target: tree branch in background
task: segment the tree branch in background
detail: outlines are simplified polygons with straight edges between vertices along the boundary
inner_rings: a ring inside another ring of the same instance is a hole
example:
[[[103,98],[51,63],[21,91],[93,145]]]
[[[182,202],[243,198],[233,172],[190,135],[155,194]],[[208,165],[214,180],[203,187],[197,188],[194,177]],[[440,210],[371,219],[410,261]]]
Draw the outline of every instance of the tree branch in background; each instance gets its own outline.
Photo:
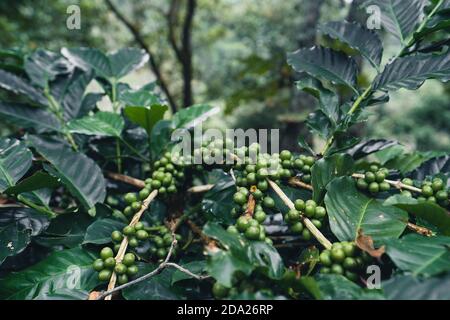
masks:
[[[193,19],[195,14],[196,4],[196,0],[188,0],[187,3],[186,13],[183,27],[182,44],[184,60],[183,61],[183,83],[184,85],[183,90],[183,94],[184,106],[187,107],[193,104],[192,85],[193,72],[192,59],[192,47],[191,40]]]
[[[193,71],[192,60],[192,46],[191,41],[192,37],[192,28],[196,7],[196,0],[190,0],[186,1],[186,10],[180,37],[181,39],[181,44],[178,43],[176,33],[178,22],[180,7],[180,0],[172,0],[170,4],[169,10],[166,15],[168,31],[168,39],[177,59],[180,63],[182,68],[183,86],[183,106],[188,107],[194,103],[192,88]]]
[[[149,56],[150,67],[152,71],[155,75],[161,88],[167,99],[171,108],[172,112],[176,112],[178,108],[174,99],[168,88],[167,84],[162,75],[159,65],[155,59],[149,47],[145,42],[142,36],[139,31],[132,23],[128,21],[125,17],[114,5],[111,0],[105,0],[106,4],[116,17],[119,20],[125,25],[132,35],[133,35],[134,39]]]

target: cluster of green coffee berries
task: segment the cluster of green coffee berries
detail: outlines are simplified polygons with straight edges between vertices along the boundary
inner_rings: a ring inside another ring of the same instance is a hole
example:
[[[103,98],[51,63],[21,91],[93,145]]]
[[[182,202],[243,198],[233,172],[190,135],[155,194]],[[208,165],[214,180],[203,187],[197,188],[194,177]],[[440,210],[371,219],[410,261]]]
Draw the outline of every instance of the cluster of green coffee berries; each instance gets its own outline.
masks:
[[[301,235],[304,240],[308,241],[312,238],[312,234],[305,226],[302,218],[305,217],[309,218],[314,225],[319,229],[322,228],[325,218],[327,213],[325,208],[321,206],[318,206],[316,202],[312,200],[307,200],[306,202],[300,199],[296,199],[294,203],[295,208],[288,211],[284,216],[284,221],[288,224],[291,231],[297,234]]]
[[[446,191],[446,186],[444,182],[441,178],[435,178],[432,180],[423,181],[421,187],[422,191],[421,195],[417,199],[420,201],[426,201],[436,203],[444,207],[449,207],[449,194],[447,190]]]
[[[145,230],[145,226],[142,222],[138,222],[133,226],[129,225],[124,227],[122,231],[116,230],[112,232],[111,237],[113,243],[115,243],[114,247],[114,251],[117,252],[124,237],[124,236],[128,237],[128,246],[132,248],[138,247],[141,241],[146,241],[149,237],[149,233]]]
[[[335,274],[342,275],[352,281],[358,281],[359,275],[365,271],[365,266],[369,265],[374,259],[368,254],[359,249],[354,243],[348,242],[339,242],[333,244],[331,249],[327,249],[321,252],[319,259],[321,267],[320,272],[324,274]]]
[[[232,234],[243,234],[247,239],[251,240],[260,241],[264,241],[269,244],[272,244],[272,240],[266,236],[266,232],[265,227],[261,224],[266,220],[266,215],[264,211],[259,207],[254,211],[253,216],[250,214],[244,214],[238,218],[235,225],[232,225],[227,228],[227,231]]]
[[[377,164],[371,164],[369,169],[370,170],[364,173],[364,178],[357,179],[356,184],[357,188],[361,190],[370,192],[372,194],[376,194],[380,192],[385,192],[390,190],[390,186],[388,182],[384,181],[389,174],[389,169],[381,167]]]
[[[159,226],[155,226],[148,228],[154,231],[150,237],[150,241],[151,245],[149,249],[149,254],[157,260],[166,258],[167,255],[174,239],[170,230],[165,226],[157,225]],[[181,241],[181,235],[175,233],[175,238],[177,241]],[[172,256],[176,256],[177,252],[176,246],[172,252]]]
[[[117,280],[119,285],[127,283],[131,277],[135,276],[138,272],[138,268],[135,263],[136,263],[136,256],[132,253],[126,253],[123,258],[121,262],[117,263],[115,259],[113,250],[109,247],[104,247],[100,253],[100,258],[94,261],[93,266],[94,270],[98,271],[98,279],[104,282],[109,281],[114,271],[117,276]]]
[[[266,179],[270,179],[278,183],[282,180],[286,180],[297,175],[297,173],[301,173],[301,179],[308,184],[311,180],[311,168],[314,163],[314,158],[302,155],[295,157],[289,150],[284,150],[279,154],[276,153],[271,155],[266,153],[258,153],[259,144],[252,144],[249,148],[237,149],[236,152],[241,158],[233,168],[239,172],[236,176],[236,183],[238,186],[249,187],[255,185],[262,191],[268,187],[265,184]],[[250,157],[256,153],[256,159]],[[261,186],[257,184],[263,181]]]
[[[141,192],[143,196],[150,194],[151,190],[158,190],[159,195],[173,194],[177,192],[177,188],[184,183],[185,175],[184,170],[184,166],[180,164],[177,157],[172,155],[170,152],[166,152],[165,155],[154,163],[152,177],[145,180],[146,186],[139,194],[141,199]]]

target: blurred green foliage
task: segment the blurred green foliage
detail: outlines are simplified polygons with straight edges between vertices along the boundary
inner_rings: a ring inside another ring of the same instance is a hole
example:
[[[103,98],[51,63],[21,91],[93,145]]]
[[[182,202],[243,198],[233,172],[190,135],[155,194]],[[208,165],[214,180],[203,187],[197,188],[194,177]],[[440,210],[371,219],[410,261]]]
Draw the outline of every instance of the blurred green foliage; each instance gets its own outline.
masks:
[[[285,147],[295,147],[298,134],[308,134],[302,123],[315,102],[309,98],[297,92],[293,84],[295,80],[293,73],[286,64],[286,53],[314,43],[316,38],[316,28],[318,23],[346,18],[360,20],[365,18],[364,10],[358,10],[354,2],[339,0],[244,0],[197,0],[192,33],[193,94],[195,102],[209,101],[223,107],[223,113],[216,124],[223,127],[260,128],[281,128]],[[139,46],[130,31],[108,7],[105,0],[17,0],[0,2],[0,28],[3,32],[0,38],[0,48],[16,48],[25,53],[39,47],[57,51],[64,46],[90,46],[105,50],[112,50],[126,46]],[[419,149],[449,150],[450,146],[449,127],[450,113],[448,101],[450,90],[444,90],[441,84],[431,83],[416,93],[400,94],[392,99],[386,106],[374,110],[376,120],[367,131],[370,136],[397,139]],[[169,40],[170,36],[167,14],[175,0],[133,1],[110,0],[140,34],[150,49],[175,100],[181,105],[183,94],[182,67]],[[74,4],[79,5],[81,12],[81,30],[70,30],[66,27],[67,7]],[[177,41],[182,42],[182,22],[186,12],[184,0],[177,3],[180,7],[176,17],[178,24],[171,23]],[[154,80],[153,71],[149,68],[132,77],[131,82],[144,83]],[[323,43],[334,46],[328,39],[322,39]],[[374,71],[362,66],[369,73]],[[362,131],[355,134],[367,133]]]

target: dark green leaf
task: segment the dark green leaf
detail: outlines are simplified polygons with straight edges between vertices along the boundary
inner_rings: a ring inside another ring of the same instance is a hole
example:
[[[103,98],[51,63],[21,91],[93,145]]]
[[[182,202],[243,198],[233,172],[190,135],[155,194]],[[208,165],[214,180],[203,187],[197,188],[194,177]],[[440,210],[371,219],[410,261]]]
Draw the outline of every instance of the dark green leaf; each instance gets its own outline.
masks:
[[[413,90],[417,89],[428,79],[438,79],[445,82],[450,80],[450,54],[435,55],[433,54],[420,54],[418,55],[395,59],[392,63],[387,65],[382,73],[378,75],[374,81],[373,90],[397,90],[403,88]]]
[[[32,175],[24,179],[12,187],[10,187],[4,192],[10,194],[19,194],[33,191],[41,189],[48,188],[53,189],[60,185],[59,181],[54,177],[42,171],[37,171]]]
[[[70,73],[74,67],[69,62],[60,55],[47,50],[38,49],[32,54],[26,58],[24,66],[27,74],[33,83],[43,89],[47,87],[50,81],[53,81],[58,75],[63,74]]]
[[[56,117],[51,113],[43,109],[30,107],[26,105],[18,103],[14,103],[0,102],[0,117],[6,122],[16,126],[20,128],[24,128],[26,129],[30,128],[34,129],[38,132],[51,131],[60,131],[61,127],[60,123]]]
[[[448,156],[443,156],[435,158],[430,159],[422,164],[417,169],[412,172],[411,176],[415,179],[420,180],[424,180],[428,176],[433,176],[437,174],[443,174],[450,178],[450,155],[446,155]],[[450,185],[450,179],[447,184]]]
[[[33,155],[23,142],[15,139],[4,138],[0,138],[0,193],[4,192],[8,188],[16,185],[17,181],[24,176],[31,167]]]
[[[217,224],[213,223],[207,223],[202,231],[207,235],[219,241],[224,249],[214,248],[210,249],[208,253],[209,257],[207,264],[208,273],[225,286],[230,287],[233,276],[236,271],[240,271],[248,275],[255,269],[261,270],[269,277],[275,279],[281,278],[285,269],[281,258],[276,250],[271,246],[263,242],[250,242],[239,236],[231,234]]]
[[[250,242],[248,255],[251,262],[257,269],[262,269],[266,275],[273,279],[281,279],[285,271],[285,267],[281,257],[276,249],[272,246],[264,242],[258,241]]]
[[[398,275],[391,279],[382,283],[382,288],[387,298],[393,300],[450,300],[450,290],[448,290],[450,283],[450,274],[441,277],[422,279],[408,275]]]
[[[124,223],[116,220],[105,218],[107,219],[99,219],[94,222],[87,228],[83,243],[84,244],[90,243],[97,244],[106,244],[111,242],[111,235],[113,231],[117,230],[121,231],[125,227]]]
[[[120,137],[123,129],[125,125],[123,118],[119,115],[114,113],[108,112],[97,112],[95,115],[73,120],[68,123],[67,127],[70,132],[75,133],[89,135],[107,136],[116,137]]]
[[[63,48],[61,51],[64,56],[75,65],[85,70],[89,69],[93,69],[99,77],[112,80],[117,80],[131,72],[141,67],[148,60],[148,56],[142,49],[129,48],[125,48],[106,55],[97,49],[91,48]]]
[[[319,30],[323,33],[346,44],[353,49],[358,50],[377,70],[379,67],[381,62],[383,51],[383,45],[378,35],[373,31],[365,28],[359,24],[345,21],[343,22],[330,22],[319,26]]]
[[[86,299],[90,291],[98,285],[97,274],[92,267],[94,256],[81,248],[72,249],[55,252],[39,263],[19,272],[15,272],[11,273],[4,278],[0,280],[0,298],[7,300],[28,300],[35,299],[39,300],[60,299]]]
[[[77,212],[78,213],[70,213],[59,215],[54,219],[52,219],[49,226],[45,232],[37,237],[34,238],[34,241],[41,245],[46,247],[63,246],[67,248],[72,248],[82,244],[84,239],[87,228],[92,224],[93,218],[85,214]]]
[[[147,53],[143,49],[131,48],[123,48],[107,55],[109,59],[112,73],[115,78],[119,79],[123,77],[131,72],[140,68],[148,61],[149,57]]]
[[[162,104],[161,101],[157,95],[148,90],[143,90],[141,89],[136,91],[128,90],[121,92],[120,95],[119,100],[127,106],[139,106],[146,107],[154,105],[158,105]]]
[[[25,80],[13,74],[7,72],[3,70],[0,70],[0,87],[16,94],[23,94],[28,97],[31,101],[44,106],[48,104],[48,100],[44,97],[42,93]]]
[[[124,112],[125,116],[133,122],[144,128],[149,135],[151,135],[152,130],[156,123],[162,119],[163,119],[165,113],[169,108],[165,105],[156,104],[149,106],[129,106],[125,107]]]
[[[88,97],[91,99],[98,96],[98,94],[91,93],[83,98],[85,92],[94,75],[92,71],[85,72],[77,68],[70,74],[57,77],[51,84],[51,93],[58,102],[63,110],[63,116],[65,120],[73,119],[84,115],[83,104],[87,102],[84,100]]]
[[[206,267],[206,262],[203,260],[197,260],[199,261],[194,261],[182,264],[180,265],[183,267],[193,273],[199,275],[203,273],[205,271]],[[171,284],[184,280],[191,279],[193,278],[189,275],[185,273],[178,270],[174,270],[176,271],[172,274],[171,280]]]
[[[60,51],[67,59],[75,65],[86,71],[90,69],[94,70],[97,76],[105,78],[113,77],[113,71],[112,73],[110,62],[107,56],[99,50],[94,48],[64,48]]]
[[[171,140],[172,126],[172,122],[169,120],[161,120],[156,123],[151,132],[151,136],[150,140],[151,142],[150,147],[152,159],[156,161],[157,159],[168,146]]]
[[[174,128],[191,128],[203,122],[208,118],[220,111],[219,108],[214,108],[209,105],[194,105],[187,108],[183,109],[179,111],[173,116],[172,120]]]
[[[64,143],[53,138],[43,138],[35,136],[30,136],[29,139],[31,145],[45,158],[52,164],[52,167],[47,165],[44,167],[50,174],[60,179],[71,194],[78,199],[83,207],[87,210],[95,206],[95,204],[104,201],[106,194],[106,184],[101,170],[94,161],[83,154],[72,151],[70,147]]]
[[[345,154],[333,154],[335,155],[318,160],[311,169],[313,192],[313,200],[318,203],[322,202],[325,195],[327,186],[334,178],[347,175],[353,173],[354,164],[353,159],[349,155]]]
[[[202,210],[208,214],[212,215],[218,222],[229,224],[233,223],[233,219],[230,214],[231,210],[234,206],[233,195],[236,191],[236,187],[234,182],[232,178],[228,175],[224,175],[214,186],[214,188],[207,192],[204,196],[202,202]]]
[[[173,289],[171,285],[171,278],[174,271],[173,269],[165,269],[159,274],[137,284],[124,289],[122,293],[123,297],[128,300],[175,300],[181,298]],[[158,267],[154,264],[138,264],[139,270],[138,276],[144,275],[152,271]]]
[[[48,218],[29,208],[5,207],[0,209],[0,266],[6,258],[17,254],[23,251],[27,247],[31,240],[31,238],[37,236],[47,228],[49,224]]]
[[[382,300],[384,298],[380,291],[364,289],[341,275],[318,275],[316,278],[316,282],[317,288],[313,287],[316,290],[310,291],[316,299],[323,300]]]
[[[366,8],[370,5],[377,5],[381,11],[381,21],[385,29],[406,44],[406,43],[422,19],[423,12],[426,1],[420,0],[411,0],[407,1],[401,0],[366,0],[362,6]]]
[[[297,87],[298,89],[309,93],[318,99],[320,108],[330,121],[334,124],[339,120],[339,99],[338,95],[334,92],[324,87],[322,83],[318,80],[312,77],[306,75],[296,82]]]
[[[404,271],[409,271],[415,276],[420,275],[429,276],[433,276],[450,270],[450,237],[445,237],[441,236],[428,238],[417,234],[409,234],[400,239],[392,239],[385,242],[386,246],[386,252],[397,267]]]
[[[369,155],[374,153],[397,145],[397,142],[391,140],[379,139],[371,139],[373,140],[364,141],[356,145],[346,152],[351,155],[355,160],[363,158]]]
[[[393,206],[397,207],[410,213],[430,223],[438,228],[438,229],[443,235],[450,236],[450,215],[445,209],[438,205],[430,202],[422,202],[417,200],[413,198],[400,195],[394,195],[386,200],[383,205]]]
[[[353,89],[354,93],[359,91],[355,88],[356,82],[356,78],[358,71],[358,67],[353,59],[340,52],[337,52],[327,48],[318,47],[314,47],[310,49],[301,49],[288,55],[288,63],[298,72],[305,72],[315,77],[328,80],[335,84],[340,84],[348,86]]]
[[[408,220],[408,213],[395,207],[387,207],[375,199],[369,198],[356,190],[355,182],[352,178],[346,177],[336,179],[329,184],[327,189],[328,191],[325,197],[325,202],[329,218],[331,230],[340,241],[355,240],[358,234],[358,230],[362,230],[365,235],[371,236],[376,244],[384,240],[391,238],[397,238],[401,235],[405,228]]]

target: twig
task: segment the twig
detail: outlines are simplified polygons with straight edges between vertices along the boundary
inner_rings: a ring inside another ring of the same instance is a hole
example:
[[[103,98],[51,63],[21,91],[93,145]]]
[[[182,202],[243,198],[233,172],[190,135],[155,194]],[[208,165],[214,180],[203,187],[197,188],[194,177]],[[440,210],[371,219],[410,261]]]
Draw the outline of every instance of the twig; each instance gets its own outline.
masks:
[[[302,220],[306,227],[314,236],[326,249],[330,249],[332,245],[332,244],[317,228],[307,217],[302,216]],[[294,203],[290,200],[287,196],[276,183],[270,180],[268,180],[269,183],[271,187],[274,191],[286,205],[287,206],[291,209],[295,209]]]
[[[214,240],[213,240],[204,234],[202,230],[193,222],[190,220],[186,220],[186,222],[193,232],[199,236],[203,243],[204,242],[206,244],[214,243]]]
[[[295,177],[291,178],[290,178],[288,182],[291,186],[297,187],[305,189],[312,191],[313,191],[313,187],[312,186],[301,181],[297,178]]]
[[[126,183],[134,186],[138,188],[144,188],[145,186],[145,182],[142,180],[138,179],[128,176],[125,175],[112,172],[106,172],[107,177],[111,178],[111,179]]]
[[[214,187],[214,184],[206,184],[208,185],[204,185],[196,186],[192,187],[187,190],[190,193],[201,193],[206,192],[210,190]]]
[[[212,277],[208,275],[198,275],[193,273],[189,270],[175,263],[169,262],[167,262],[166,265],[168,267],[172,267],[177,269],[182,272],[187,274],[193,278],[197,279],[198,280],[202,280],[207,279]]]
[[[411,186],[404,184],[400,181],[396,181],[390,180],[385,179],[384,181],[386,182],[390,185],[400,190],[407,190],[419,193],[422,193],[422,190],[413,186]],[[358,174],[356,173],[351,176],[354,178],[361,179],[365,179],[365,175],[363,174]]]
[[[408,229],[409,229],[415,232],[424,236],[429,237],[433,236],[433,232],[430,230],[424,227],[416,225],[410,222],[408,222],[407,225]]]
[[[134,215],[129,225],[132,226],[136,225],[140,219],[142,215],[147,209],[152,200],[157,196],[158,192],[159,191],[155,190],[143,201],[141,209]],[[128,244],[128,237],[124,237],[121,243],[120,247],[116,256],[115,255],[116,264],[121,263],[125,254]],[[114,271],[109,282],[107,290],[111,292],[114,288],[117,280],[117,276]],[[105,295],[105,300],[111,300],[111,295]],[[101,299],[103,295],[102,295],[97,299]]]
[[[193,273],[189,270],[175,263],[169,262],[176,244],[177,244],[175,233],[176,227],[179,225],[175,222],[172,226],[171,232],[172,238],[172,242],[167,255],[164,260],[164,261],[159,264],[157,268],[150,272],[127,283],[122,285],[115,288],[108,288],[108,290],[97,297],[97,301],[105,298],[106,301],[115,292],[119,291],[136,284],[146,280],[162,272],[166,267],[172,267],[177,269],[182,272],[187,274],[192,277],[198,280],[203,280],[211,277],[207,275],[198,275]]]

